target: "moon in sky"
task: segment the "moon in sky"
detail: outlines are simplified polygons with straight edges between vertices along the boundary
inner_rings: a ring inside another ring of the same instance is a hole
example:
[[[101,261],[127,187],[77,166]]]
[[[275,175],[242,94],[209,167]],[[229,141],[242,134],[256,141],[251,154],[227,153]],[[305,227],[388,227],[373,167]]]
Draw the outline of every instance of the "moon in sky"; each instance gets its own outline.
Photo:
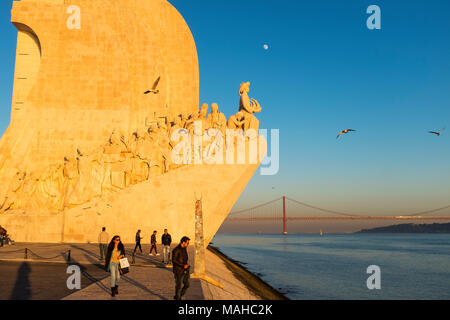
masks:
[[[265,50],[268,50],[269,46],[266,44],[264,44],[263,47]]]

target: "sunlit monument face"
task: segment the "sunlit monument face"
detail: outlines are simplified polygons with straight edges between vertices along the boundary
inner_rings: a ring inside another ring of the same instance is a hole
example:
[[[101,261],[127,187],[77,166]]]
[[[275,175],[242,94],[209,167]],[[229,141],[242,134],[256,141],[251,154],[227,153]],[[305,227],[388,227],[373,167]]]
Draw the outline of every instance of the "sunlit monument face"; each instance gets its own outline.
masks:
[[[26,165],[49,163],[62,158],[77,147],[94,147],[108,137],[113,129],[133,132],[148,119],[183,112],[191,113],[197,109],[199,90],[198,64],[195,43],[190,31],[184,20],[169,2],[160,0],[107,1],[101,0],[81,0],[76,2],[75,10],[61,0],[21,0],[13,3],[11,20],[18,29],[18,39],[11,120],[11,125],[7,132],[8,140],[20,138],[23,144],[29,144],[21,153]],[[143,95],[147,89],[151,89],[159,76],[158,94]],[[23,136],[23,129],[16,132],[16,127],[29,128]]]
[[[205,238],[208,242],[213,236],[259,164],[218,166],[175,166],[170,159],[169,133],[171,124],[181,114],[190,115],[199,113],[199,76],[197,54],[194,39],[184,19],[169,2],[162,0],[129,0],[125,1],[81,0],[69,4],[62,0],[22,0],[13,2],[11,20],[18,31],[13,97],[10,125],[0,141],[0,223],[16,234],[16,241],[82,242],[94,240],[99,227],[105,225],[112,232],[133,240],[136,228],[161,230],[169,228],[176,239],[184,235],[193,236],[195,194],[202,195],[205,218]],[[205,103],[200,115],[205,119],[208,108]],[[25,179],[18,179],[17,171],[24,172]],[[136,131],[140,140],[132,136]]]

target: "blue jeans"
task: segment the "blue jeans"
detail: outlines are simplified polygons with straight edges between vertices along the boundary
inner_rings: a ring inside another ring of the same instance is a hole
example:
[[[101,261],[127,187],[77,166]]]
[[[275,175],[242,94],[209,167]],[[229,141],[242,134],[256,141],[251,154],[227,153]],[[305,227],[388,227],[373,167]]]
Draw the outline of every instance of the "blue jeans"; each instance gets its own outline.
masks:
[[[163,248],[163,263],[169,264],[170,245],[164,245]]]
[[[111,262],[110,264],[111,282],[111,287],[114,287],[119,285],[120,280],[119,263],[117,263]]]

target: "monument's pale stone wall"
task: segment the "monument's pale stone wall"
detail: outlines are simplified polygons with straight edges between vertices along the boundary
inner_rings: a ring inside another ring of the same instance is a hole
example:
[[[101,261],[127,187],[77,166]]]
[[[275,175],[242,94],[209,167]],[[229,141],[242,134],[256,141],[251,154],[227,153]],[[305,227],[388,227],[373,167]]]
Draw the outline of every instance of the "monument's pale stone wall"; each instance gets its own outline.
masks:
[[[153,118],[160,113],[191,113],[199,108],[199,79],[197,53],[193,38],[185,21],[171,4],[163,0],[134,0],[118,1],[96,0],[58,1],[22,0],[13,2],[11,19],[18,29],[18,39],[11,122],[0,143],[0,193],[4,193],[7,182],[14,173],[11,169],[19,166],[31,170],[62,159],[75,152],[77,148],[87,149],[96,147],[107,139],[113,129],[120,129],[129,134],[144,124],[147,117]],[[66,9],[73,4],[80,8],[80,29],[68,29],[67,22],[71,15]],[[158,86],[159,94],[146,95],[142,94],[152,86],[159,76],[160,80]]]
[[[141,229],[146,234],[168,228],[175,241],[185,234],[194,239],[194,209],[196,197],[203,200],[205,244],[209,243],[255,171],[266,150],[264,139],[257,161],[233,165],[180,165],[172,163],[168,155],[172,147],[167,138],[173,130],[181,128],[192,135],[195,131],[193,122],[203,123],[203,129],[258,129],[259,122],[252,114],[261,111],[260,103],[248,97],[250,83],[241,83],[239,112],[227,120],[216,104],[211,105],[212,112],[207,116],[208,105],[203,105],[199,112],[199,77],[196,47],[189,29],[183,18],[166,0],[22,0],[13,2],[11,19],[18,30],[18,36],[11,122],[0,143],[0,222],[16,241],[47,242],[96,242],[101,227],[105,226],[110,235],[119,234],[125,242],[133,242],[136,230]],[[80,28],[68,27],[75,13]]]

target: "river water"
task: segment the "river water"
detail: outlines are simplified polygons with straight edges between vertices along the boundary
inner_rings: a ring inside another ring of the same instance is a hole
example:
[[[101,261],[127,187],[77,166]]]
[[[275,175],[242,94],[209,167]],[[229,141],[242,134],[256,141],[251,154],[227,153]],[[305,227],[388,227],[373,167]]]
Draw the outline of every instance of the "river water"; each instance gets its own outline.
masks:
[[[212,243],[229,257],[242,263],[245,267],[291,299],[450,299],[450,234],[324,234],[323,236],[306,234],[296,235],[216,234]],[[372,275],[367,273],[367,268],[373,264],[379,267],[381,289],[368,290],[367,279]]]

